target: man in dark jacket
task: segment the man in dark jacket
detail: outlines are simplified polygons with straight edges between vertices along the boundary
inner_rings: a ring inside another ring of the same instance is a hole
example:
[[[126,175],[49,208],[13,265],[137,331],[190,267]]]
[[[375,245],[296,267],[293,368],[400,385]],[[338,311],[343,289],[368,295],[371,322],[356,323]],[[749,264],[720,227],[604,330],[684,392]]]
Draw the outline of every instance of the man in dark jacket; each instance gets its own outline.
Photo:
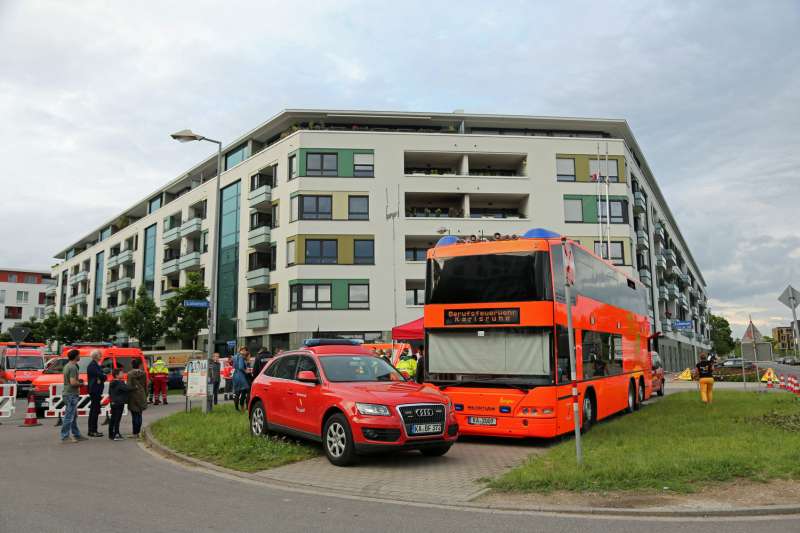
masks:
[[[98,349],[91,352],[91,361],[87,368],[88,388],[90,399],[90,407],[88,421],[88,437],[102,437],[103,433],[98,432],[98,418],[100,413],[102,396],[106,377],[99,363],[101,357],[101,353]]]
[[[220,356],[219,352],[214,352],[209,370],[211,379],[212,387],[213,405],[217,405],[218,401],[218,396],[221,379],[221,369]]]
[[[111,420],[109,428],[109,439],[116,441],[124,440],[119,430],[120,422],[129,396],[130,390],[128,386],[122,379],[122,368],[115,368],[112,373],[113,379],[109,387],[109,392],[111,403]]]
[[[258,376],[261,371],[271,358],[273,357],[271,352],[266,348],[262,347],[259,351],[254,361],[253,366],[252,376],[254,380]]]

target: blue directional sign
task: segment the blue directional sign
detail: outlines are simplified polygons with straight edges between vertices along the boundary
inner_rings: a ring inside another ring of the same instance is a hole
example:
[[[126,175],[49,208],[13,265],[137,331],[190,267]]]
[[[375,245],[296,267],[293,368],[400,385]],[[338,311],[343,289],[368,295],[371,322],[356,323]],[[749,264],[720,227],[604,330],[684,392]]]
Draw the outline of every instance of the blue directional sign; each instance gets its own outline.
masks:
[[[680,321],[682,320],[676,320],[674,321],[673,322],[673,329],[680,330],[691,330],[693,326],[692,325],[692,321],[690,320]]]
[[[236,347],[236,341],[234,340],[228,340],[226,344],[228,345],[226,346],[232,350]]]
[[[183,300],[183,306],[189,308],[208,308],[210,303],[206,300]]]

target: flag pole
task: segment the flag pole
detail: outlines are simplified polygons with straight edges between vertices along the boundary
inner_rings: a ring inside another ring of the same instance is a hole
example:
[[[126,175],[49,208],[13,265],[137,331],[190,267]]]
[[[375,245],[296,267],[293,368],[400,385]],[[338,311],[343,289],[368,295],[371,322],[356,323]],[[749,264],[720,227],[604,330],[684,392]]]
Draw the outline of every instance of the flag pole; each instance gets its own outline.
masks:
[[[598,141],[597,146],[597,167],[596,172],[592,177],[596,184],[597,200],[596,204],[598,212],[597,219],[598,224],[599,254],[601,258],[604,258],[603,247],[604,238],[603,240],[602,217],[599,210],[602,210],[600,176],[600,147]]]
[[[607,235],[607,246],[608,260],[611,261],[611,231],[610,212],[609,189],[608,153],[608,144],[606,141],[605,154],[605,161],[606,165],[605,180],[606,217]],[[623,254],[624,256],[624,249]]]

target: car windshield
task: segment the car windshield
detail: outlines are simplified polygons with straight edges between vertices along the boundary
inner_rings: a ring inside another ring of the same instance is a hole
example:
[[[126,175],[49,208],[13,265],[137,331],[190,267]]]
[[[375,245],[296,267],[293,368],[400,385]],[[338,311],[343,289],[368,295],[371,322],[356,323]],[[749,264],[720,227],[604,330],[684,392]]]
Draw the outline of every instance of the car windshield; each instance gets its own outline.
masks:
[[[393,367],[381,358],[370,356],[328,356],[320,357],[320,361],[327,379],[332,382],[367,382],[390,381],[402,382],[406,379]]]
[[[10,356],[6,358],[7,364],[7,369],[26,370],[38,370],[42,369],[44,365],[43,358],[39,356]]]
[[[68,360],[65,358],[57,358],[59,359],[54,359],[49,363],[47,367],[44,371],[43,374],[62,374],[64,366]]]
[[[138,357],[128,357],[118,356],[114,359],[116,359],[116,366],[123,369],[123,372],[128,373],[132,368],[131,363],[133,359],[138,359]]]

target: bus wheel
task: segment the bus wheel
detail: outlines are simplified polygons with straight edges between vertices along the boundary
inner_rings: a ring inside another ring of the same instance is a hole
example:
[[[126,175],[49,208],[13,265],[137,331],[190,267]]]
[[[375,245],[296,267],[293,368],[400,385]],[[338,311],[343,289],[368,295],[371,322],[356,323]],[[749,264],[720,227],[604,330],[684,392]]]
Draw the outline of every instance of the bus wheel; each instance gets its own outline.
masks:
[[[588,431],[592,426],[595,416],[595,408],[592,395],[587,392],[584,396],[582,404],[582,418],[581,431],[582,433]]]
[[[626,413],[633,413],[636,408],[636,393],[634,383],[635,382],[631,381],[629,383],[627,400]]]
[[[644,382],[640,377],[638,389],[638,394],[636,407],[637,411],[641,407],[645,400],[645,389]]]

